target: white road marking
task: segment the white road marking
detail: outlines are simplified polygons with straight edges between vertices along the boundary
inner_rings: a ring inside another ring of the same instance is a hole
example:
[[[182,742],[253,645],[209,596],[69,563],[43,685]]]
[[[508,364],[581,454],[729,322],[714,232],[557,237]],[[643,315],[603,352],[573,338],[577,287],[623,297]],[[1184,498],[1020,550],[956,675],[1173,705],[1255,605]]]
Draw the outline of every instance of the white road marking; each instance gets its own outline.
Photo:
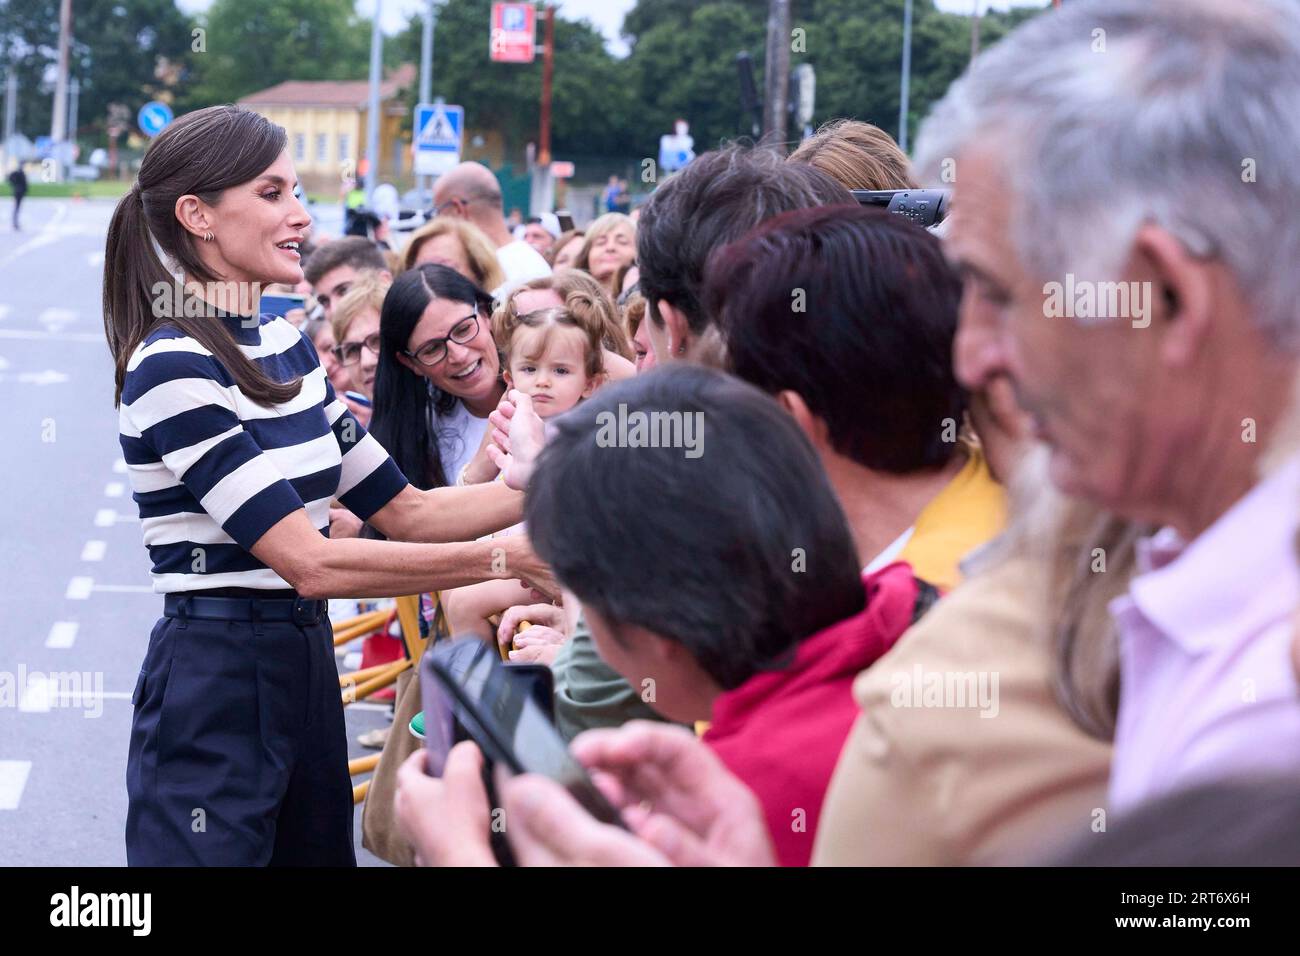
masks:
[[[15,378],[19,383],[41,385],[60,384],[69,380],[69,375],[58,371],[49,369],[39,372],[21,372]]]
[[[101,267],[105,260],[105,252],[102,250],[90,253],[87,259],[88,263],[91,267]]]
[[[11,307],[7,304],[0,304],[0,322],[6,319],[11,311]]]
[[[138,515],[126,514],[120,513],[112,509],[97,509],[94,522],[97,527],[110,527],[117,523],[137,523],[141,520]]]
[[[31,761],[7,760],[0,760],[0,810],[17,810],[29,775],[31,765]]]
[[[79,342],[105,344],[105,338],[103,333],[77,332],[53,332],[42,330],[14,329],[0,329],[0,339],[41,340],[48,340],[66,342]]]
[[[105,486],[104,495],[111,498],[123,497],[125,486],[123,482],[110,482]]]
[[[127,473],[127,464],[125,463],[124,458],[117,458],[113,465],[113,472],[116,473],[123,474]]]
[[[105,555],[106,549],[106,542],[101,540],[91,540],[86,542],[81,553],[81,560],[86,561],[101,561]]]
[[[60,332],[64,326],[76,322],[80,314],[76,310],[58,307],[47,307],[38,316],[38,322],[52,332]]]
[[[147,593],[151,594],[155,593],[152,585],[93,585],[92,590],[96,592],[127,593]]]
[[[36,236],[14,249],[7,255],[0,259],[0,266],[5,265],[22,255],[28,251],[50,244],[58,240],[59,236],[58,224],[67,212],[66,204],[61,203],[56,206],[55,211],[51,218]]]
[[[76,621],[60,621],[54,623],[51,628],[45,644],[45,648],[62,649],[70,648],[74,644],[79,625]]]
[[[43,713],[50,711],[50,702],[52,698],[57,697],[57,687],[53,678],[45,675],[30,675],[19,703],[19,710],[23,712],[36,713]]]
[[[88,599],[94,586],[94,578],[86,576],[78,576],[72,578],[69,583],[64,597],[68,599],[83,600]]]

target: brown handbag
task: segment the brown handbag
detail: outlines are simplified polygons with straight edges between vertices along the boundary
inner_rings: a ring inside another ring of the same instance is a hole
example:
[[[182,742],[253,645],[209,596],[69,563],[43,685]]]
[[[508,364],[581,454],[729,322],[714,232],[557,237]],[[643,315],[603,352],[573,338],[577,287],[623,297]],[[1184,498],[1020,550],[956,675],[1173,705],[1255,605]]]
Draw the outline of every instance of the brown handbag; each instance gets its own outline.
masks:
[[[393,724],[370,782],[370,786],[362,807],[362,847],[395,866],[415,866],[414,849],[399,831],[394,804],[397,785],[397,772],[406,759],[423,744],[409,730],[409,722],[421,709],[420,685],[416,668],[410,668],[399,675],[396,681],[395,714]]]

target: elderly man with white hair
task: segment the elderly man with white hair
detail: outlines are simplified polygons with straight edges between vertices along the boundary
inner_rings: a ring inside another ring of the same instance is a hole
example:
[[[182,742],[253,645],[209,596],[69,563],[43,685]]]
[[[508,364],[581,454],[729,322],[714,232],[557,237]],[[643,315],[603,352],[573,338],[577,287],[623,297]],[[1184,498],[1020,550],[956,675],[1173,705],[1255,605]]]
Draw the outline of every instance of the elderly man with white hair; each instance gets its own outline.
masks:
[[[1163,527],[1140,547],[1137,577],[1110,607],[1120,642],[1121,692],[1110,793],[1113,811],[1204,779],[1300,768],[1300,700],[1289,658],[1292,613],[1300,599],[1293,544],[1300,501],[1300,458],[1292,457],[1261,475],[1261,455],[1289,411],[1300,344],[1300,224],[1292,207],[1300,191],[1300,16],[1295,5],[1259,0],[1101,0],[1036,20],[984,56],[933,110],[918,141],[918,166],[927,178],[948,178],[955,186],[948,250],[967,278],[963,325],[980,332],[983,348],[967,353],[957,372],[973,388],[1005,375],[1050,453],[1050,476],[1058,488],[1132,520]]]
[[[1122,687],[1109,799],[1114,812],[1205,781],[1300,770],[1300,691],[1292,664],[1293,616],[1300,597],[1294,542],[1300,511],[1300,455],[1264,455],[1290,413],[1300,344],[1300,222],[1292,210],[1300,185],[1300,6],[1278,0],[1080,0],[1029,22],[981,56],[935,108],[918,137],[918,171],[954,189],[948,248],[966,278],[957,373],[973,389],[1007,382],[1033,421],[1057,489],[1129,520],[1161,528],[1140,548],[1138,572],[1110,608],[1119,641]],[[691,735],[672,728],[631,725],[578,737],[572,748],[582,762],[612,778],[632,834],[596,823],[554,782],[526,774],[502,789],[512,844],[522,863],[760,863],[768,860],[752,798]],[[443,797],[447,821],[466,820],[473,772],[453,773],[449,762]],[[429,861],[454,857],[449,845],[422,848]],[[443,832],[461,848],[473,836],[449,825]]]

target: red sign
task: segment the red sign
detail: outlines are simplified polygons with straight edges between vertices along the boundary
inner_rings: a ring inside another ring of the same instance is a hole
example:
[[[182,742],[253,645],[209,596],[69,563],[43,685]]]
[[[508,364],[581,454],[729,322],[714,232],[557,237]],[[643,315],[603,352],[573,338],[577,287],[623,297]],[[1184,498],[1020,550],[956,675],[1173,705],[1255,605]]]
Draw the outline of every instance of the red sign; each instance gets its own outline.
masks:
[[[536,11],[531,3],[494,3],[491,12],[490,57],[493,62],[531,63],[535,57]]]
[[[558,179],[564,179],[573,178],[575,171],[575,167],[573,162],[567,161],[553,161],[550,167],[551,174]]]

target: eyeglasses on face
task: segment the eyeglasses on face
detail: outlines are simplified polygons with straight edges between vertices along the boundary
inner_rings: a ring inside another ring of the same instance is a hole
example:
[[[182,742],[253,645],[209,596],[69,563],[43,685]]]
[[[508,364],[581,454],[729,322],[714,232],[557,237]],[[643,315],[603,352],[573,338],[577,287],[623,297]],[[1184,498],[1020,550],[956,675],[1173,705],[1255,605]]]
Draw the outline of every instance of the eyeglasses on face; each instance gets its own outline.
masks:
[[[447,357],[447,343],[465,344],[475,339],[479,329],[479,314],[474,313],[458,321],[452,328],[447,336],[429,340],[413,352],[405,349],[403,354],[414,359],[426,367],[436,366]]]
[[[344,366],[356,363],[361,357],[362,346],[376,356],[380,355],[380,333],[374,333],[361,342],[345,342],[334,347],[331,351],[338,363]]]
[[[435,217],[445,214],[447,210],[458,205],[463,206],[467,206],[471,200],[461,198],[451,198],[439,204],[435,204],[432,208],[432,215]]]

